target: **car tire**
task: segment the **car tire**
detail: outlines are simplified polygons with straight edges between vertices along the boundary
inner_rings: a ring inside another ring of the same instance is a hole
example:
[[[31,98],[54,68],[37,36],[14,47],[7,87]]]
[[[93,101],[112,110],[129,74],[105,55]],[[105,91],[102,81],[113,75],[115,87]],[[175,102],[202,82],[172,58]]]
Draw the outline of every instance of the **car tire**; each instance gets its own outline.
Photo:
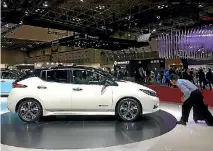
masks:
[[[30,99],[26,99],[19,104],[17,112],[20,119],[25,122],[30,123],[35,122],[39,120],[43,113],[41,112],[43,112],[42,107],[38,101],[34,99],[28,98]]]
[[[141,106],[138,101],[132,98],[125,98],[120,101],[119,102],[116,108],[116,114],[118,117],[120,119],[124,121],[134,121],[138,119],[141,114],[142,109]],[[129,104],[129,108],[128,106]]]

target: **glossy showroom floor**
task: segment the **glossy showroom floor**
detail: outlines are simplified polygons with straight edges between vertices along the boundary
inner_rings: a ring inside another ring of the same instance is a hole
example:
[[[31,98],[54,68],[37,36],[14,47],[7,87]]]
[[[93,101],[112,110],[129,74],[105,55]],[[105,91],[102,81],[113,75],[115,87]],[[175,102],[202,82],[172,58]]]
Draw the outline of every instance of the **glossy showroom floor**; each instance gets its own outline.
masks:
[[[33,124],[26,124],[21,121],[13,114],[7,113],[6,100],[4,97],[1,101],[1,147],[2,151],[41,151],[45,149],[48,151],[52,149],[56,150],[65,149],[62,151],[69,151],[73,150],[84,151],[156,151],[212,151],[213,145],[213,127],[207,127],[205,123],[201,122],[199,124],[195,124],[191,117],[187,126],[180,126],[175,124],[176,120],[180,118],[181,109],[179,105],[173,104],[161,103],[161,109],[159,112],[145,116],[138,121],[132,123],[118,122],[112,117],[104,116],[106,117],[88,117],[84,116],[78,117],[56,117],[44,118],[41,122]]]

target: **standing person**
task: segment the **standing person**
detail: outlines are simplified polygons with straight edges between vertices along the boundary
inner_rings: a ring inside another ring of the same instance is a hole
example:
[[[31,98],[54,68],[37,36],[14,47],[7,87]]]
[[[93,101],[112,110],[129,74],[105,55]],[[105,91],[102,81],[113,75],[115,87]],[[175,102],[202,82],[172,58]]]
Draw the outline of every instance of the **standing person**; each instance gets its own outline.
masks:
[[[206,73],[206,78],[210,88],[210,90],[212,90],[212,86],[210,85],[213,85],[213,74],[211,69],[209,67],[207,74]]]
[[[122,72],[121,71],[121,67],[120,66],[116,66],[115,68],[114,75],[117,79],[123,79],[123,77],[124,77]]]
[[[143,69],[142,68],[138,66],[135,71],[135,82],[139,84],[143,84],[144,79],[145,75],[144,76]]]
[[[189,74],[189,69],[184,69],[183,75],[183,79],[188,80],[190,81]]]
[[[204,115],[205,113],[205,105],[203,101],[203,97],[202,93],[198,88],[197,86],[196,86],[191,82],[187,80],[183,79],[178,79],[177,75],[171,75],[170,78],[172,84],[178,86],[176,87],[180,88],[184,95],[183,96],[181,99],[182,103],[183,101],[182,110],[182,116],[180,120],[180,121],[177,122],[177,124],[186,125],[187,121],[188,123],[188,119],[190,112],[190,111],[192,107],[196,107],[196,108],[199,112],[200,113]]]
[[[195,84],[194,77],[194,73],[192,68],[189,72],[189,81],[190,81],[194,84]]]
[[[146,82],[149,83],[150,83],[151,73],[151,72],[147,67],[146,74]]]
[[[168,87],[171,87],[170,76],[169,71],[167,70],[164,72],[164,76],[166,81],[165,82],[167,83]]]
[[[205,90],[206,84],[206,79],[205,74],[202,68],[200,68],[199,72],[198,70],[199,81],[200,87],[204,90]]]

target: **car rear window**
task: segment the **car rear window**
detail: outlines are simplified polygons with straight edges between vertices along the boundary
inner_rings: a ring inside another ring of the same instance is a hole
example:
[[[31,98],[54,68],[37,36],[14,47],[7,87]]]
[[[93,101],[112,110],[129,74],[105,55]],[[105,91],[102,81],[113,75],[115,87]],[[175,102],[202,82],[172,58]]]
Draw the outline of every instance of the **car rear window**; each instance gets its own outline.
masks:
[[[31,70],[27,72],[22,76],[18,78],[17,78],[15,82],[19,82],[23,80],[27,79],[31,77],[40,77],[41,70]]]

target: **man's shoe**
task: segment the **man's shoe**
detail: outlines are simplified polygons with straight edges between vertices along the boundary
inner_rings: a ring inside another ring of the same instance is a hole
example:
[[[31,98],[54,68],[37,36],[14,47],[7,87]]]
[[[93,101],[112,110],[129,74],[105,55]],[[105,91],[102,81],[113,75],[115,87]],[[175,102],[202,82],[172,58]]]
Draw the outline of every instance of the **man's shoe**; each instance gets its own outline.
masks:
[[[186,122],[185,122],[181,120],[176,123],[182,125],[186,126]]]

